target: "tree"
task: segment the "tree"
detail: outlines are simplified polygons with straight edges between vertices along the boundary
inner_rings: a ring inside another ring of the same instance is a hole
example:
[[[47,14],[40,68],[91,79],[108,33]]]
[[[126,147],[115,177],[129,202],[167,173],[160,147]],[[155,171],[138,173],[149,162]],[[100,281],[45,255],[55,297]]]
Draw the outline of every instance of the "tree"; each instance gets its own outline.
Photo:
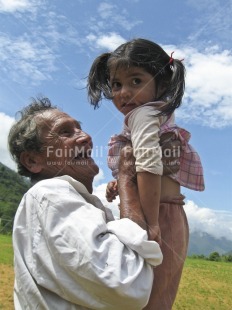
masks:
[[[220,261],[221,259],[220,254],[217,252],[212,252],[209,256],[209,260],[212,261]]]
[[[0,233],[11,233],[12,231],[14,217],[18,206],[22,198],[24,193],[30,188],[30,182],[26,179],[10,169],[1,163],[0,164]]]
[[[232,256],[230,253],[229,255],[225,255],[224,257],[224,261],[227,262],[232,262]]]

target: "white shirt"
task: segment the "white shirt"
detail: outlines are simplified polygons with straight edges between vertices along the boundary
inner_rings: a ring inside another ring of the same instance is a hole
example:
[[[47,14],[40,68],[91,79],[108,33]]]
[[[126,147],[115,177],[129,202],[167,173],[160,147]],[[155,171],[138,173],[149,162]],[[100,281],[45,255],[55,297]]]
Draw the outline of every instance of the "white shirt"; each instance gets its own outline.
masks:
[[[163,174],[162,153],[161,148],[159,144],[159,135],[160,127],[165,117],[161,116],[157,117],[159,111],[155,109],[154,105],[144,105],[137,108],[132,111],[126,116],[125,125],[125,130],[127,130],[127,125],[131,135],[130,138],[132,142],[133,148],[133,153],[136,159],[135,165],[136,167],[136,172],[140,172],[147,171],[154,174],[161,175]]]
[[[165,115],[156,115],[161,112],[158,110],[166,104],[161,101],[157,101],[153,102],[149,102],[130,111],[125,117],[122,132],[118,135],[112,136],[109,142],[108,159],[108,167],[112,170],[112,174],[114,178],[118,179],[120,153],[122,149],[128,142],[128,140],[132,142],[133,152],[135,159],[135,164],[136,172],[142,172],[146,171],[158,175],[163,175],[162,150],[159,143],[160,139],[161,128],[165,123],[169,117]],[[174,114],[172,114],[172,123],[174,120]]]
[[[152,285],[153,277],[152,266],[159,265],[162,261],[162,255],[159,245],[153,241],[147,241],[147,233],[135,223],[128,219],[114,220],[111,212],[104,207],[96,196],[89,194],[86,188],[79,182],[68,176],[64,176],[38,182],[25,194],[20,204],[15,217],[13,232],[15,279],[14,301],[16,310],[23,309],[47,309],[51,310],[86,309],[100,309],[115,310],[122,309],[133,310],[142,309],[148,301]]]

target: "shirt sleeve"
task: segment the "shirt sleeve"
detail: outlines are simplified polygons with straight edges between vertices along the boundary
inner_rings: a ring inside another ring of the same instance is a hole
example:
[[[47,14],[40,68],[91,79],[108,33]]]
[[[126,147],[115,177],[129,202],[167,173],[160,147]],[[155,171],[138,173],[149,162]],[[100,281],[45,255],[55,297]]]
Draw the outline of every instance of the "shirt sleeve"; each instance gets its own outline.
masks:
[[[88,308],[101,309],[142,309],[148,301],[152,285],[153,277],[152,265],[159,265],[162,260],[162,254],[158,244],[153,241],[147,241],[147,233],[135,223],[127,219],[113,221],[106,223],[104,212],[86,201],[68,182],[56,181],[58,191],[54,189],[54,184],[47,185],[45,189],[37,190],[36,197],[32,197],[38,219],[38,226],[36,236],[33,241],[33,276],[39,285],[57,294],[65,299]]]
[[[134,155],[136,159],[135,166],[136,164],[136,171],[139,172],[147,171],[154,174],[162,175],[163,171],[162,158],[162,152],[159,143],[160,117],[157,117],[157,112],[154,107],[148,106],[142,106],[142,107],[135,109],[129,117],[128,122],[128,126],[131,132],[131,138],[133,149]]]

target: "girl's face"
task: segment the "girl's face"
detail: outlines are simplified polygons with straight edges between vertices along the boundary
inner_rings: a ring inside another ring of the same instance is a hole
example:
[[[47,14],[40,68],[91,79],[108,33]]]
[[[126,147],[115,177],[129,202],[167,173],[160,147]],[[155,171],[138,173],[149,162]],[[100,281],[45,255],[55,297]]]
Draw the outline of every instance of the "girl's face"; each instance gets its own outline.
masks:
[[[148,102],[154,101],[157,97],[157,93],[156,84],[154,77],[142,68],[137,67],[123,68],[112,68],[110,71],[110,84],[111,86],[113,99],[112,100],[117,109],[125,115],[134,109]]]

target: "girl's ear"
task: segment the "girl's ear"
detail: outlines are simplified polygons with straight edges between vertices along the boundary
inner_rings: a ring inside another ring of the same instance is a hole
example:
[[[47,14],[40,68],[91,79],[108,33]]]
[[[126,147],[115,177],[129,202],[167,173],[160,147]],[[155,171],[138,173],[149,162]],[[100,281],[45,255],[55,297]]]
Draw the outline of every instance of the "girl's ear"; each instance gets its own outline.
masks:
[[[168,86],[167,83],[161,82],[158,87],[157,96],[157,98],[161,98],[164,94],[166,91]]]
[[[42,169],[41,160],[40,156],[37,154],[33,152],[29,152],[25,151],[20,154],[20,161],[23,166],[28,170],[33,173],[40,173]]]

